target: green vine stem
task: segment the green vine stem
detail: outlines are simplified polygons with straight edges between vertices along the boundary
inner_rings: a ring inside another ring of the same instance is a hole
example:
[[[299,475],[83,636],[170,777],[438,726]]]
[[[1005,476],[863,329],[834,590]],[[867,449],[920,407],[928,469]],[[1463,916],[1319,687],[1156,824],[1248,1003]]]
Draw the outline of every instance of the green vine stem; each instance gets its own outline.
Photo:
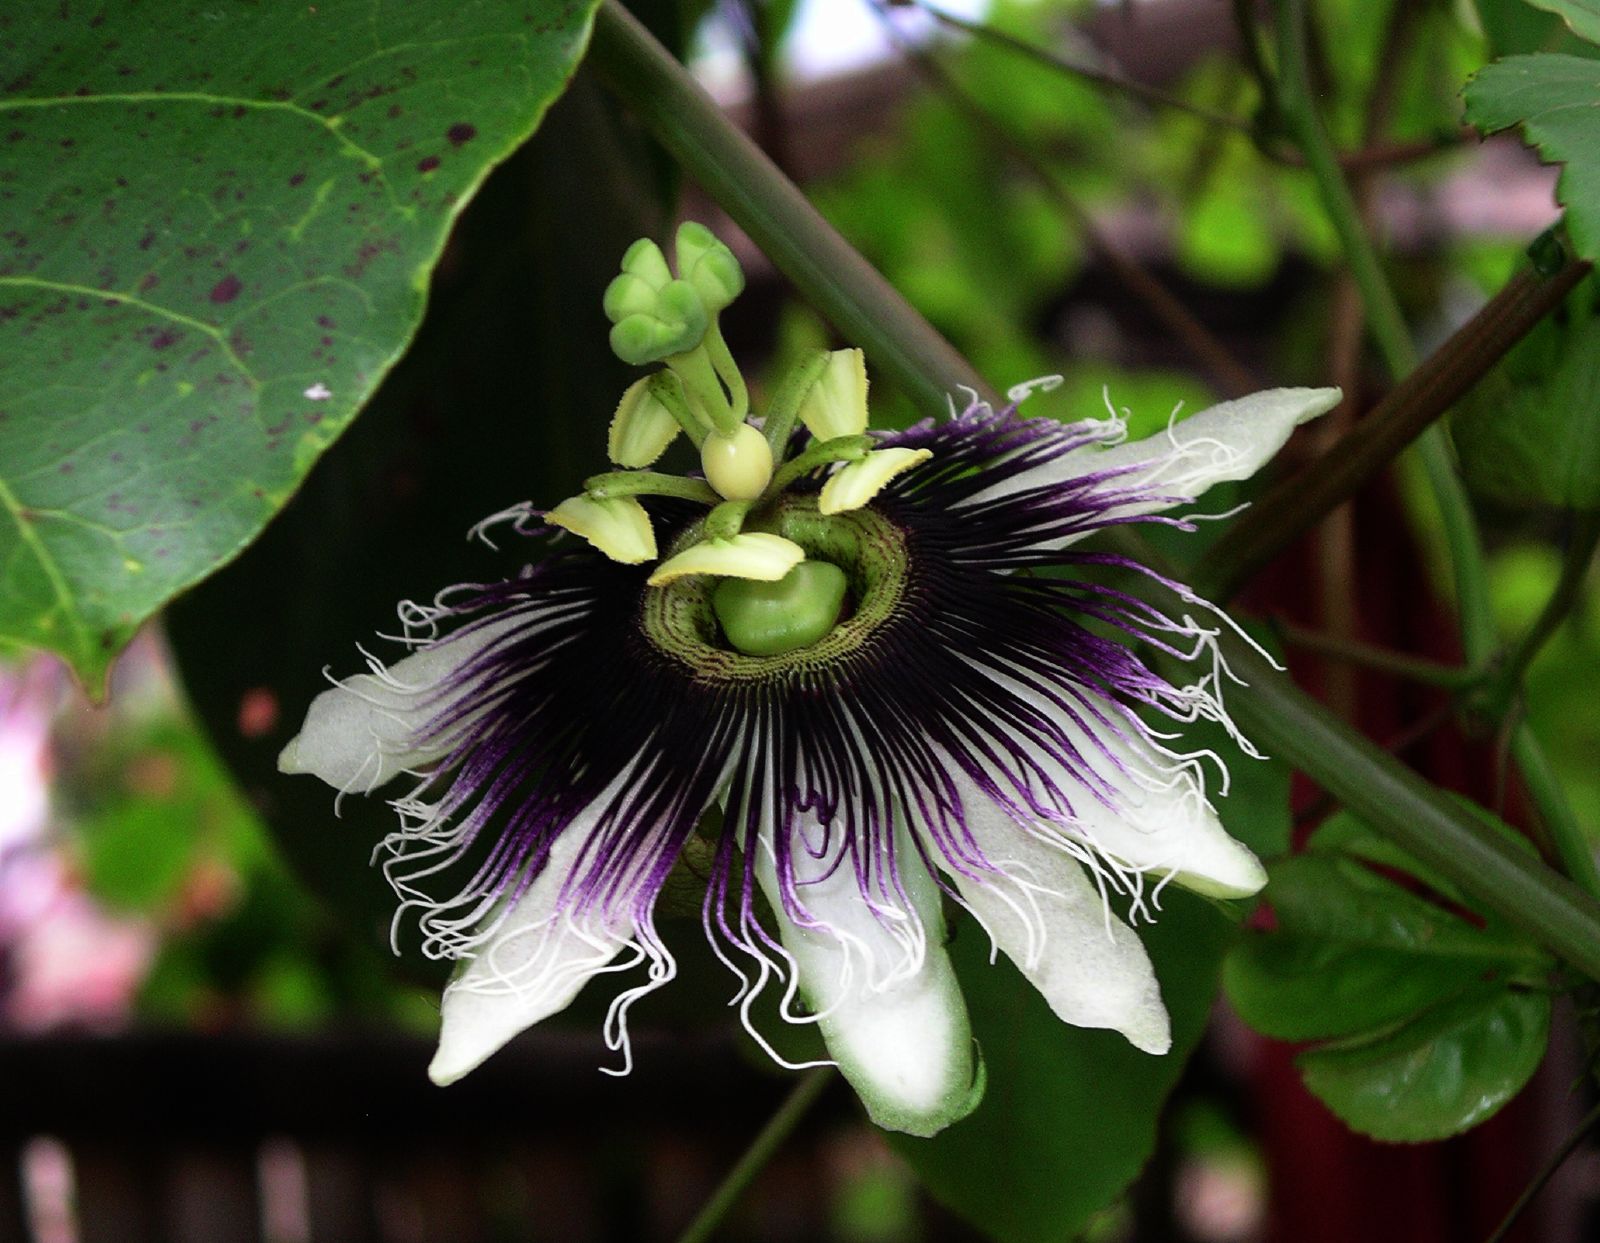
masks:
[[[1281,618],[1274,618],[1270,624],[1286,645],[1328,658],[1404,679],[1452,690],[1467,690],[1479,679],[1477,671],[1427,659],[1305,628]]]
[[[1306,56],[1306,0],[1274,0],[1279,67],[1278,98],[1283,120],[1304,154],[1365,306],[1369,330],[1396,381],[1418,370],[1415,347],[1335,155],[1333,145],[1317,111]],[[1440,516],[1451,558],[1463,648],[1469,665],[1483,669],[1492,661],[1499,645],[1489,594],[1485,555],[1468,496],[1456,470],[1442,428],[1428,424],[1417,439],[1419,457]],[[1600,877],[1590,845],[1546,759],[1538,739],[1524,721],[1512,726],[1512,753],[1537,774],[1527,786],[1568,874],[1581,882],[1590,894],[1600,895]]]
[[[1590,564],[1600,541],[1600,510],[1573,515],[1571,520],[1567,550],[1557,584],[1535,622],[1505,657],[1481,693],[1481,699],[1490,715],[1497,717],[1505,712],[1517,694],[1527,670],[1576,605]]]
[[[1511,737],[1511,755],[1520,772],[1530,799],[1536,808],[1568,874],[1590,894],[1600,894],[1600,869],[1589,846],[1587,835],[1538,738],[1526,724],[1519,722]]]
[[[1511,734],[1511,752],[1536,807],[1571,876],[1590,893],[1600,894],[1600,870],[1586,835],[1538,739],[1529,727],[1519,721]],[[1490,704],[1502,710],[1519,690],[1526,670],[1576,602],[1589,565],[1600,542],[1600,512],[1577,515],[1559,581],[1540,616],[1507,657],[1496,681],[1488,690]]]
[[[767,1163],[833,1080],[834,1076],[831,1066],[809,1070],[800,1077],[789,1094],[716,1189],[686,1230],[679,1236],[678,1243],[706,1243]]]
[[[606,0],[598,12],[591,54],[595,66],[700,184],[717,197],[740,225],[824,316],[867,349],[878,368],[933,416],[948,410],[947,396],[968,387],[986,398],[993,392],[974,371],[820,216],[724,116],[677,62],[614,0]],[[1600,904],[1565,878],[1506,846],[1452,799],[1325,711],[1240,641],[1225,639],[1223,652],[1249,685],[1231,698],[1240,724],[1265,750],[1299,766],[1358,814],[1591,977],[1600,980]],[[1124,535],[1116,545],[1152,565],[1159,561],[1144,541]]]

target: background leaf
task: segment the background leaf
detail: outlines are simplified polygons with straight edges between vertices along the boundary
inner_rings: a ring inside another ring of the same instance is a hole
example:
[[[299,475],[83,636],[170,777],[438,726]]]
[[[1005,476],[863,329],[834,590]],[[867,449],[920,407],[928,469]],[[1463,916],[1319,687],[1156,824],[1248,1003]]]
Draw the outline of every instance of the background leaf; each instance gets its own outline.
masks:
[[[1600,55],[1600,48],[1577,37],[1554,11],[1544,11],[1533,7],[1533,0],[1478,0],[1475,5],[1491,56],[1498,58],[1518,54],[1540,52],[1563,52],[1581,56]]]
[[[1423,1140],[1448,1137],[1488,1117],[1520,1089],[1542,1058],[1549,1018],[1548,996],[1521,990],[1550,970],[1550,959],[1494,917],[1458,914],[1461,897],[1352,815],[1339,812],[1317,829],[1306,853],[1274,862],[1265,896],[1275,915],[1275,930],[1250,934],[1228,955],[1222,974],[1229,999],[1246,1023],[1264,1034],[1286,1040],[1340,1039],[1304,1053],[1298,1061],[1308,1087],[1353,1128],[1383,1139]],[[1366,864],[1423,877],[1437,892],[1426,897]],[[1484,821],[1528,849],[1528,843],[1486,812]]]
[[[1468,989],[1422,1013],[1394,1031],[1381,1036],[1308,1051],[1297,1060],[1308,1087],[1351,1127],[1380,1140],[1417,1142],[1452,1136],[1487,1119],[1521,1089],[1544,1058],[1551,1007],[1548,995],[1510,992],[1489,984]]]
[[[1274,863],[1266,896],[1277,916],[1277,931],[1251,934],[1230,955],[1223,972],[1229,999],[1250,1027],[1278,1039],[1299,1040],[1349,1035],[1389,1025],[1459,991],[1489,971],[1526,967],[1529,952],[1517,942],[1498,939],[1353,862],[1307,854]]]
[[[1576,34],[1593,43],[1600,43],[1600,4],[1592,0],[1526,0],[1535,7],[1559,15]]]
[[[1600,286],[1592,277],[1584,281],[1557,311],[1538,325],[1462,402],[1450,424],[1466,480],[1478,494],[1512,505],[1588,509],[1600,507]]]
[[[1527,140],[1546,161],[1566,164],[1558,181],[1557,198],[1567,210],[1567,225],[1577,252],[1590,260],[1600,258],[1600,113],[1593,105],[1600,92],[1600,61],[1564,54],[1514,56],[1488,65],[1468,81],[1465,90],[1467,120],[1486,134],[1521,124]]]
[[[398,358],[421,318],[428,279],[454,217],[491,167],[524,140],[565,85],[585,45],[594,0],[542,0],[243,6],[174,2],[101,11],[31,2],[0,17],[5,232],[0,247],[0,509],[0,643],[45,646],[65,656],[92,688],[143,619],[240,550],[279,509]]]

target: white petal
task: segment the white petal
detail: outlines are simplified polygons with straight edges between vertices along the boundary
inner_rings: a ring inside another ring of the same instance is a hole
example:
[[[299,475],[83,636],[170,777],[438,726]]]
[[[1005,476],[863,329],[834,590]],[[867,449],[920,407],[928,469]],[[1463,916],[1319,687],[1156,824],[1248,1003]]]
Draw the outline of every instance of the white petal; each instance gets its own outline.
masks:
[[[1125,517],[1151,513],[1194,500],[1215,484],[1251,477],[1284,446],[1295,427],[1332,410],[1343,397],[1338,388],[1282,388],[1260,392],[1211,407],[1143,439],[1108,448],[1092,444],[1042,463],[972,497],[968,504],[991,501],[1024,490],[1061,484],[1085,476],[1113,470],[1124,471],[1105,481],[1105,489],[1154,492],[1169,499],[1116,505],[1111,512]],[[1063,547],[1081,537],[1049,541],[1049,547]]]
[[[799,901],[819,927],[802,927],[785,912],[770,848],[764,834],[757,855],[756,874],[777,920],[783,944],[794,961],[803,994],[815,1011],[828,1050],[879,1126],[915,1135],[930,1136],[967,1114],[976,1104],[982,1085],[974,1080],[973,1046],[966,1010],[943,940],[937,885],[908,842],[903,842],[896,861],[906,896],[877,894],[879,916],[875,917],[848,857],[829,873],[837,852],[821,862],[799,847],[794,862]]]
[[[1029,756],[1056,789],[1065,792],[1071,801],[1071,818],[1051,822],[1050,829],[1087,844],[1115,862],[1137,872],[1170,875],[1176,884],[1215,897],[1244,897],[1258,892],[1266,883],[1266,872],[1249,848],[1229,836],[1202,791],[1190,766],[1160,754],[1110,702],[1101,701],[1100,712],[1121,727],[1124,737],[1080,711],[1085,724],[1077,724],[1047,698],[1018,681],[1005,678],[1006,687],[1054,721],[1082,759],[1110,790],[1110,807],[1083,785],[1083,779],[1047,755],[1033,750]]]
[[[572,822],[553,845],[545,870],[503,916],[491,935],[448,984],[442,997],[440,1043],[427,1071],[433,1082],[442,1086],[463,1077],[523,1030],[565,1008],[592,977],[606,970],[633,938],[635,928],[626,901],[580,913],[554,913],[561,891],[585,845],[598,815],[587,811]],[[596,800],[595,809],[609,803],[609,791]]]
[[[869,453],[864,459],[847,464],[833,473],[824,484],[819,499],[819,511],[827,516],[859,508],[871,501],[892,478],[934,456],[930,450],[895,447]]]
[[[1075,823],[1060,825],[1063,831],[1090,844],[1109,857],[1138,870],[1171,875],[1175,884],[1213,897],[1236,898],[1255,894],[1266,884],[1267,873],[1251,851],[1229,835],[1188,771],[1178,769],[1142,739],[1119,738],[1096,722],[1089,731],[1122,762],[1120,771],[1085,740],[1084,753],[1095,757],[1095,769],[1115,787],[1115,810],[1087,794],[1074,801]],[[1068,729],[1076,737],[1082,737],[1080,730]]]
[[[665,561],[653,572],[648,581],[649,586],[662,586],[680,577],[701,574],[777,582],[806,557],[802,546],[774,534],[759,532],[744,532],[727,539],[714,539],[695,544]]]
[[[283,773],[312,773],[341,791],[369,792],[401,773],[434,763],[450,751],[448,740],[420,744],[416,735],[453,706],[448,680],[454,671],[522,621],[512,618],[485,625],[422,649],[389,666],[383,676],[363,674],[350,677],[320,694],[311,704],[301,731],[285,746],[277,761]]]
[[[1111,911],[1079,862],[1066,851],[1017,823],[963,775],[957,775],[967,827],[978,848],[996,871],[975,878],[947,868],[960,896],[985,927],[996,946],[1008,955],[1061,1019],[1075,1026],[1116,1030],[1142,1051],[1163,1055],[1171,1046],[1170,1027],[1154,972],[1138,936]]]
[[[1193,500],[1217,483],[1248,479],[1281,449],[1296,427],[1335,408],[1343,397],[1340,389],[1330,388],[1283,388],[1264,391],[1215,405],[1144,439],[1108,448],[1090,447],[1068,455],[1062,464],[1071,465],[1075,474],[1138,466],[1147,467],[1118,477],[1111,486],[1138,485]],[[1129,512],[1148,512],[1153,506]]]

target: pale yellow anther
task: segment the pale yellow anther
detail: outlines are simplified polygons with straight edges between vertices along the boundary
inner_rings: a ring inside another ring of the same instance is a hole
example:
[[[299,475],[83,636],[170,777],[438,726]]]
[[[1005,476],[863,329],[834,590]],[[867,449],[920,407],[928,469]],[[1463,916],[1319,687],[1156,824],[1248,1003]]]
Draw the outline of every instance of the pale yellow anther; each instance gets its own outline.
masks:
[[[863,351],[851,348],[831,352],[822,373],[804,398],[799,411],[799,418],[819,441],[862,434],[868,426],[868,382]]]
[[[872,500],[893,477],[932,457],[930,450],[897,447],[870,452],[863,460],[846,464],[829,477],[822,488],[818,503],[819,511],[827,516],[860,508]]]
[[[702,467],[707,481],[715,491],[728,500],[752,500],[760,496],[773,475],[773,462],[771,450],[764,436],[749,424],[741,424],[731,434],[714,431],[706,437],[701,450]]]
[[[643,468],[654,463],[682,429],[672,414],[655,394],[653,387],[656,377],[647,377],[632,384],[622,396],[610,426],[608,441],[608,456],[614,464],[628,468]]]
[[[745,532],[728,539],[714,539],[693,545],[662,563],[648,580],[650,586],[660,586],[682,577],[698,574],[776,582],[784,578],[788,572],[805,559],[804,548],[778,535],[759,532]]]
[[[548,524],[560,527],[583,539],[611,559],[626,564],[636,564],[655,559],[658,553],[650,518],[638,500],[632,497],[620,497],[598,500],[584,494],[563,501],[545,516]]]

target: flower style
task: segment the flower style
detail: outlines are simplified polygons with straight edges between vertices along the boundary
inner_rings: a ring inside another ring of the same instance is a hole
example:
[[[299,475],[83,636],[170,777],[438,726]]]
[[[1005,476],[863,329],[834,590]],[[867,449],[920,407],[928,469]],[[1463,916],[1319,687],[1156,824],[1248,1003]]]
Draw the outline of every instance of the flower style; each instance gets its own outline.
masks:
[[[383,865],[431,955],[462,960],[444,995],[434,1081],[459,1079],[521,1030],[563,1009],[594,975],[631,972],[606,1017],[606,1040],[627,1059],[629,1007],[676,971],[654,923],[657,896],[688,845],[709,862],[702,923],[721,959],[738,975],[741,1016],[770,985],[787,1020],[817,1024],[828,1051],[881,1126],[932,1135],[976,1106],[984,1078],[944,939],[945,907],[966,909],[1068,1024],[1115,1030],[1152,1055],[1170,1048],[1169,1022],[1142,942],[1105,901],[1117,889],[1144,913],[1148,877],[1224,897],[1254,894],[1266,878],[1254,855],[1226,834],[1205,796],[1207,755],[1176,750],[1172,732],[1142,718],[1225,720],[1211,641],[1225,620],[1178,584],[1169,584],[1195,613],[1176,618],[1086,576],[1108,565],[1149,573],[1125,559],[1079,550],[1082,538],[1119,523],[1188,523],[1162,513],[1260,468],[1300,423],[1333,407],[1337,389],[1283,389],[1221,404],[1133,443],[1120,417],[1064,424],[974,402],[961,414],[894,434],[866,432],[866,376],[857,350],[817,356],[796,369],[756,428],[714,320],[740,284],[704,230],[678,238],[678,278],[649,243],[633,247],[607,302],[619,354],[667,368],[628,390],[612,432],[614,471],[546,515],[522,505],[495,518],[550,547],[513,579],[452,587],[429,604],[401,606],[412,654],[337,683],[316,699],[280,767],[363,793],[410,773]],[[703,480],[644,471],[682,430],[702,449]],[[1129,640],[1202,665],[1195,685],[1171,686],[1136,657]],[[682,290],[710,266],[719,283],[698,301]]]

